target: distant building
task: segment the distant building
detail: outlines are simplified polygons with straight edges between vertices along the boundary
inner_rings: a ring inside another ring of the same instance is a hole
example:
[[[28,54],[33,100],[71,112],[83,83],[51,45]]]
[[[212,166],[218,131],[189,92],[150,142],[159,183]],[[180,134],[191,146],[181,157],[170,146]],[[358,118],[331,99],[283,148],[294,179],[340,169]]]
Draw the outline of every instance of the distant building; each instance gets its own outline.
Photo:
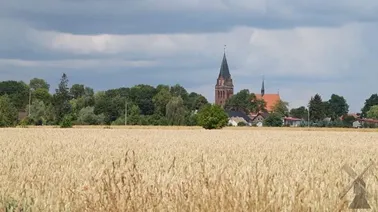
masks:
[[[228,99],[230,99],[234,94],[234,86],[232,78],[230,72],[225,52],[224,53],[218,77],[216,82],[215,89],[215,104],[219,105],[223,107]],[[264,79],[263,78],[261,92],[260,94],[255,93],[257,99],[261,100],[262,98],[266,103],[266,109],[268,112],[272,112],[273,108],[280,100],[280,96],[277,92],[277,94],[266,94],[265,91]]]
[[[361,123],[358,121],[354,121],[353,123],[353,127],[356,128],[360,128],[361,127]]]
[[[378,120],[374,119],[367,119],[363,118],[365,119],[358,118],[357,121],[359,121],[362,126],[366,126],[367,125],[373,127],[378,127]]]
[[[227,114],[229,118],[229,122],[227,122],[233,126],[237,126],[239,122],[242,122],[246,124],[247,125],[251,125],[251,119],[248,115],[243,112],[239,111],[226,111]]]
[[[215,102],[217,105],[221,105],[223,107],[228,99],[234,94],[234,87],[233,83],[229,69],[226,57],[225,52],[224,53],[223,58],[219,73],[215,87]]]
[[[261,126],[263,125],[263,121],[269,116],[269,113],[265,112],[259,112],[261,113],[254,114],[250,114],[249,117],[251,118],[252,122],[252,124],[257,125],[259,125],[259,122]]]
[[[262,82],[261,93],[259,94],[255,94],[257,99],[259,100],[263,99],[266,103],[266,108],[265,108],[268,112],[272,112],[274,108],[274,107],[281,99],[279,94],[265,94],[265,87],[264,78]]]
[[[290,117],[284,117],[283,120],[283,125],[293,127],[299,127],[301,123],[303,120],[298,118]]]

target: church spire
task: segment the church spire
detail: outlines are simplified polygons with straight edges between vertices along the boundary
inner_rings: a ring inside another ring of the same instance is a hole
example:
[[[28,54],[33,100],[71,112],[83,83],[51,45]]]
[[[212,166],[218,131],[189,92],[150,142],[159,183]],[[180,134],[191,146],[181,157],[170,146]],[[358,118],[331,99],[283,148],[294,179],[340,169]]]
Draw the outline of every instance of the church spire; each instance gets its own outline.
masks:
[[[264,79],[264,75],[263,77],[261,91],[261,96],[264,96],[265,92]]]
[[[225,51],[226,45],[224,47],[224,53],[222,63],[220,68],[219,77],[223,77],[225,79],[230,79],[231,77],[229,70],[228,63],[226,57]]]

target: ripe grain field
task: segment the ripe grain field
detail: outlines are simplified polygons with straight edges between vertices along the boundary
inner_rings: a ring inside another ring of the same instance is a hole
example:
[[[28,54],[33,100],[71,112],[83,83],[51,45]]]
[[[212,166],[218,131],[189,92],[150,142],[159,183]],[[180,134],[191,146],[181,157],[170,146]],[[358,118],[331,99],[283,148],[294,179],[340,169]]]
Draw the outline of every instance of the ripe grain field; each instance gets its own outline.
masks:
[[[378,160],[378,132],[353,132],[270,130],[233,130],[229,129],[209,131],[200,129],[112,129],[90,128],[65,129],[43,128],[27,128],[25,129],[0,129],[0,211],[53,211],[218,211],[349,211],[348,206],[353,199],[353,188],[342,200],[337,196],[354,180],[340,168],[346,162],[359,174],[368,164],[369,160]],[[368,199],[371,208],[378,208],[378,169],[373,169],[363,177],[367,185]]]

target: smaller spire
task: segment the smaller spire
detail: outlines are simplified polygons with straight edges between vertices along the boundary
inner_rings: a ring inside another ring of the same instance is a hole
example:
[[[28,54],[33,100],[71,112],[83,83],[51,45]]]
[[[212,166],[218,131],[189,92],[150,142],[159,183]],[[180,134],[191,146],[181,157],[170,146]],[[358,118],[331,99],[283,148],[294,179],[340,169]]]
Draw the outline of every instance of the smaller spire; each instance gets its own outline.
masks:
[[[224,55],[226,50],[226,45],[224,45]]]
[[[261,92],[261,96],[264,96],[265,92],[264,79],[264,74],[263,76],[262,85]]]

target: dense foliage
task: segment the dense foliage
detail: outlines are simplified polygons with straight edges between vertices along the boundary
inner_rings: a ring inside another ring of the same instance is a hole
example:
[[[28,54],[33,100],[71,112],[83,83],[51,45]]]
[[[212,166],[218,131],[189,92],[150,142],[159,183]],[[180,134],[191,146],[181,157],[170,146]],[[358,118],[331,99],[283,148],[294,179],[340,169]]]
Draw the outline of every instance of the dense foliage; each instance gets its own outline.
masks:
[[[218,106],[209,104],[208,100],[203,95],[193,92],[189,93],[185,88],[178,84],[172,86],[159,84],[155,87],[150,85],[140,84],[129,87],[124,87],[95,92],[93,89],[82,84],[74,84],[70,86],[68,77],[64,72],[54,93],[50,93],[50,86],[44,79],[34,78],[27,84],[21,81],[8,80],[0,82],[0,127],[11,127],[17,125],[59,125],[63,127],[70,127],[74,125],[183,125],[191,126],[200,125],[207,129],[216,129],[221,128],[227,124],[228,118],[224,110],[240,111],[246,114],[255,113],[266,113],[266,101],[256,98],[255,94],[246,89],[242,89],[227,100],[224,109]],[[356,117],[348,116],[349,106],[345,98],[336,94],[332,94],[329,100],[323,101],[319,94],[315,94],[310,100],[307,106],[289,109],[289,103],[282,100],[276,103],[272,112],[265,121],[265,126],[282,126],[282,117],[289,116],[302,119],[301,126],[334,127],[352,127]],[[361,118],[378,119],[378,94],[372,94],[365,102],[361,112]],[[373,127],[374,124],[363,123],[363,127]]]
[[[226,113],[220,106],[214,104],[212,105],[208,105],[204,106],[200,112],[198,114],[198,121],[199,125],[206,129],[220,129],[227,125],[228,120],[228,116]]]
[[[0,82],[0,126],[5,127],[23,123],[23,125],[29,124],[36,125],[59,125],[63,127],[69,127],[74,124],[81,125],[98,125],[100,124],[115,125],[197,125],[196,111],[200,110],[204,105],[208,104],[207,99],[200,94],[193,92],[189,93],[185,88],[178,84],[172,86],[166,85],[159,85],[155,87],[149,85],[141,84],[130,87],[125,87],[95,92],[93,89],[82,84],[74,84],[70,87],[68,76],[63,74],[58,85],[53,94],[50,93],[50,86],[44,79],[34,78],[27,84],[23,82],[11,81],[6,81]],[[23,114],[28,116],[18,118],[18,113]]]
[[[273,127],[281,127],[283,124],[282,115],[279,113],[272,113],[265,119],[264,120],[264,126]]]

